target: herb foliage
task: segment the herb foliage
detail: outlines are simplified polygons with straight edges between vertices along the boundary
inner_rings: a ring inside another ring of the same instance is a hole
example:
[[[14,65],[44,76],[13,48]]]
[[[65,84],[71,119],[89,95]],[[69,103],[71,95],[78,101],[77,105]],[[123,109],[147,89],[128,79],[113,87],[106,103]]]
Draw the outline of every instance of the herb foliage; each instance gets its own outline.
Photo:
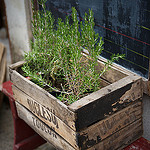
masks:
[[[88,93],[96,91],[100,89],[101,85],[100,86],[101,81],[100,78],[110,67],[113,62],[118,59],[123,57],[123,55],[113,55],[110,60],[108,60],[103,69],[99,73],[96,71],[96,67],[98,64],[98,56],[102,53],[104,43],[102,39],[94,30],[94,19],[92,10],[89,9],[89,12],[84,14],[84,20],[79,22],[76,9],[73,7],[72,9],[71,22],[68,16],[66,18],[64,22],[60,17],[57,21],[57,25],[54,24],[55,21],[53,17],[51,12],[46,10],[44,3],[40,3],[44,9],[41,11],[37,11],[33,10],[32,33],[35,40],[31,42],[31,47],[32,51],[26,53],[24,57],[26,61],[22,68],[25,73],[25,75],[30,77],[35,83],[52,93],[56,91],[56,97],[60,100],[68,104],[70,104],[86,95]],[[85,48],[88,52],[87,58],[82,54]]]

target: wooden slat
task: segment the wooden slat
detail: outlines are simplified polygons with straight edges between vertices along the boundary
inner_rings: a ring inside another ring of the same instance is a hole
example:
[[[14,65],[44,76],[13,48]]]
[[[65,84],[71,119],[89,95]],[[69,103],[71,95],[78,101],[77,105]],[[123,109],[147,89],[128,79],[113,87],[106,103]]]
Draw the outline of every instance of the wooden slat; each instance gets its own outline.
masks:
[[[24,61],[20,61],[15,63],[10,65],[9,68],[13,70],[16,70],[20,67],[26,62]]]
[[[69,109],[77,113],[78,123],[77,125],[79,129],[83,129],[83,128],[88,126],[95,122],[96,122],[103,119],[108,116],[109,116],[118,111],[126,107],[132,102],[141,98],[143,94],[142,89],[142,82],[140,77],[138,76],[133,76],[135,75],[131,76],[128,76],[120,80],[97,91],[79,100],[68,106]]]
[[[55,115],[59,118],[74,130],[76,130],[75,125],[75,123],[74,123],[76,119],[75,113],[69,110],[67,106],[61,102],[56,98],[46,91],[32,82],[25,78],[16,71],[11,69],[10,70],[10,78],[14,85],[17,87],[32,98],[33,98],[39,103],[47,108],[47,106],[50,110],[55,111]]]
[[[61,136],[67,141],[74,147],[78,147],[76,137],[77,139],[77,133],[74,131],[68,126],[60,119],[56,116],[55,115],[55,110],[50,110],[49,106],[46,107],[42,105],[26,94],[17,88],[18,87],[12,86],[12,88],[14,95],[14,99],[24,106],[29,110],[37,117],[50,127],[57,133]]]
[[[98,143],[110,136],[114,134],[125,127],[126,127],[137,120],[140,120],[138,119],[142,118],[142,106],[141,102],[136,102],[136,103],[131,105],[126,108],[125,108],[111,116],[101,121],[100,121],[89,127],[88,127],[84,130],[79,133],[79,144],[82,149],[86,149],[93,146]]]
[[[1,85],[4,81],[6,73],[6,67],[7,63],[6,58],[6,51],[4,47],[2,57],[0,63],[0,83]],[[1,49],[0,48],[0,50],[1,50]]]
[[[93,93],[87,96],[86,96],[70,105],[69,106],[70,109],[74,111],[76,111],[80,108],[81,108],[86,105],[92,103],[90,102],[95,102],[96,100],[106,96],[107,95],[109,95],[114,92],[119,95],[118,90],[125,88],[124,91],[119,98],[120,101],[126,101],[131,99],[131,101],[135,99],[135,100],[142,97],[142,84],[141,77],[132,75],[133,76],[128,76],[116,82]],[[134,93],[134,97],[132,97],[133,95]],[[127,88],[124,87],[128,86],[127,87]]]
[[[23,106],[16,102],[17,109],[18,115],[21,119],[22,119],[31,127],[41,136],[46,140],[52,144],[54,146],[60,150],[74,150],[74,148],[69,144],[60,136],[52,129],[50,128],[46,125],[40,120],[26,109]]]
[[[0,45],[0,63],[4,52],[5,47],[4,46],[1,42]]]
[[[3,83],[6,77],[6,67],[7,63],[6,58],[6,51],[5,47],[1,42],[0,44],[0,85]],[[0,106],[1,106],[3,99],[3,94],[0,89]]]
[[[138,120],[126,127],[117,132],[111,136],[110,136],[101,142],[90,148],[87,150],[122,150],[122,149],[130,144],[142,136],[142,119],[140,119]]]
[[[121,149],[120,150],[128,145],[140,137],[141,137],[142,133],[142,120],[140,119],[138,120],[115,133],[94,146],[88,149],[90,150],[94,150],[92,149],[99,150],[111,150],[109,149],[117,150]],[[72,147],[62,138],[50,128],[48,127],[41,121],[26,109],[18,103],[16,102],[17,109],[19,117],[21,118],[28,124],[38,133],[49,142],[55,146],[56,148],[61,149],[69,150],[73,150],[74,148]]]
[[[105,74],[101,77],[110,83],[113,83],[127,76],[127,75],[123,73],[119,70],[112,66],[110,67],[112,68],[107,71],[105,72],[107,73],[103,73]],[[98,61],[99,63],[97,67],[96,66],[97,71],[103,70],[101,69],[104,68],[104,63],[100,61]]]

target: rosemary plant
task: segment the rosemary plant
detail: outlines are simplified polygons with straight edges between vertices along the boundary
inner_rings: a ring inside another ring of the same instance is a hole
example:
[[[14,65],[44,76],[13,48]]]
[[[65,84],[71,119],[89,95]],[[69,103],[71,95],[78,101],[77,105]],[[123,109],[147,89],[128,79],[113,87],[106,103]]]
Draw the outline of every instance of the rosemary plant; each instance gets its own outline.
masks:
[[[95,33],[94,28],[94,19],[92,10],[89,9],[89,14],[85,13],[84,17],[84,21],[79,22],[76,9],[73,6],[71,18],[72,20],[71,22],[67,16],[64,22],[60,17],[57,21],[57,25],[54,24],[55,21],[50,11],[46,11],[44,3],[40,3],[43,7],[42,11],[33,11],[32,33],[33,33],[34,40],[31,44],[32,51],[25,54],[25,58],[26,62],[21,69],[25,72],[25,75],[30,77],[32,81],[52,93],[55,92],[55,96],[60,100],[64,102],[69,104],[81,98],[89,93],[96,91],[101,88],[100,84],[101,82],[100,77],[109,69],[111,64],[116,60],[123,57],[123,55],[113,55],[111,59],[106,63],[104,68],[98,73],[95,68],[98,64],[97,60],[103,49],[103,43],[102,37]],[[86,58],[82,53],[85,48],[89,52]]]

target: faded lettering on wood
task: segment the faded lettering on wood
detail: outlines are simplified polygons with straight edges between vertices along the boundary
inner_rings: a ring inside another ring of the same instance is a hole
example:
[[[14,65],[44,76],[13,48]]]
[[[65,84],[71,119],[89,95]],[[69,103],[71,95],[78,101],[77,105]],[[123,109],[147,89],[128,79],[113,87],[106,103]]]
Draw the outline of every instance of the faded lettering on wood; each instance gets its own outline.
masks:
[[[121,129],[127,126],[133,122],[141,118],[142,112],[142,105],[140,101],[138,101],[127,107],[107,118],[94,124],[79,132],[75,132],[65,124],[60,119],[55,116],[55,110],[50,110],[47,108],[36,102],[35,100],[28,96],[17,88],[18,87],[13,86],[14,96],[14,98],[28,109],[51,128],[55,131],[65,139],[72,145],[75,147],[78,147],[78,144],[83,149],[85,149],[91,147],[100,142],[111,135],[117,132]]]
[[[27,95],[16,87],[14,86],[12,87],[13,91],[15,100],[17,101],[24,106],[45,123],[57,133],[61,136],[72,145],[74,146],[72,147],[77,147],[77,143],[76,136],[77,138],[77,133],[74,131],[61,120],[56,116],[55,115],[55,109],[49,109],[49,108],[42,105],[36,101],[32,98]]]
[[[80,131],[96,122],[97,122],[107,117],[128,106],[133,102],[139,99],[141,99],[143,93],[142,89],[143,85],[142,87],[141,77],[138,76],[133,74],[131,75],[130,76],[128,72],[127,75],[122,73],[124,77],[117,81],[89,95],[84,97],[79,100],[68,106],[67,106],[61,102],[56,98],[46,91],[32,82],[28,80],[16,71],[15,70],[11,68],[10,73],[11,79],[16,87],[28,95],[32,98],[38,103],[47,108],[48,106],[49,110],[55,110],[55,116],[56,116],[71,128],[75,131],[79,132]],[[18,68],[15,66],[14,64],[15,68]]]
[[[33,126],[36,128],[38,128],[38,129],[43,131],[43,132],[47,133],[53,137],[55,139],[57,139],[57,135],[56,134],[53,130],[53,129],[50,130],[47,126],[40,121],[34,117],[33,116],[31,122],[33,122]]]
[[[31,127],[40,135],[46,140],[56,147],[57,148],[62,150],[66,149],[64,150],[74,150],[74,148],[60,136],[52,129],[50,128],[46,125],[40,120],[25,108],[23,106],[16,102],[17,110],[19,117],[21,118]]]
[[[126,108],[125,108],[109,117],[101,121],[100,121],[80,132],[79,133],[79,144],[82,149],[86,149],[93,146],[94,145],[100,142],[111,135],[112,135],[117,132],[121,129],[129,125],[139,119],[142,118],[142,106],[141,102],[137,102],[131,105]]]
[[[104,140],[90,148],[87,150],[121,150],[125,147],[132,143],[134,141],[141,137],[143,132],[142,127],[142,119],[140,119],[122,129],[112,135],[108,137]]]
[[[11,69],[11,66],[10,69],[10,78],[14,85],[17,87],[32,98],[33,98],[39,103],[46,107],[49,107],[49,109],[55,110],[55,115],[59,118],[74,130],[76,130],[74,123],[76,119],[75,113],[69,110],[67,106],[61,102],[56,98],[46,91],[37,85],[27,79],[21,75],[16,71]],[[14,65],[15,67],[15,69],[17,69],[16,65]]]
[[[134,122],[114,133],[103,140],[95,145],[91,147],[90,146],[89,150],[94,150],[92,149],[99,150],[109,150],[111,149],[116,150],[121,149],[125,147],[140,137],[141,137],[142,133],[142,122],[141,118]],[[18,103],[16,102],[17,109],[19,117],[21,118],[28,124],[37,132],[49,142],[53,144],[57,149],[58,146],[58,149],[72,150],[75,149],[63,139],[53,130],[47,126],[41,121],[26,109]],[[89,148],[82,148],[80,149],[87,149]],[[79,149],[78,147],[77,149]]]

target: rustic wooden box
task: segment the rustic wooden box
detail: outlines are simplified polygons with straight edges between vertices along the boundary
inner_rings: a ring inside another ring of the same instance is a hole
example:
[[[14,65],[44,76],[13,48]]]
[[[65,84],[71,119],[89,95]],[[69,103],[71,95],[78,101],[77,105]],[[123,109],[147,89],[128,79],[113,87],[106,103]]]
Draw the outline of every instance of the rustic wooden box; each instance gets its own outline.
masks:
[[[114,149],[121,149],[129,144],[138,138],[142,135],[142,105],[141,100],[143,92],[142,89],[142,81],[140,77],[134,74],[133,74],[119,66],[114,64],[111,70],[106,73],[103,78],[103,88],[98,91],[91,94],[67,106],[61,102],[56,98],[49,93],[26,78],[21,75],[20,68],[24,62],[19,62],[10,66],[10,78],[13,83],[13,91],[19,117],[23,119],[28,124],[37,132],[48,141],[52,143],[56,147],[59,149],[71,150],[76,149],[103,150]],[[104,66],[103,59],[99,61],[99,65],[98,69]]]

